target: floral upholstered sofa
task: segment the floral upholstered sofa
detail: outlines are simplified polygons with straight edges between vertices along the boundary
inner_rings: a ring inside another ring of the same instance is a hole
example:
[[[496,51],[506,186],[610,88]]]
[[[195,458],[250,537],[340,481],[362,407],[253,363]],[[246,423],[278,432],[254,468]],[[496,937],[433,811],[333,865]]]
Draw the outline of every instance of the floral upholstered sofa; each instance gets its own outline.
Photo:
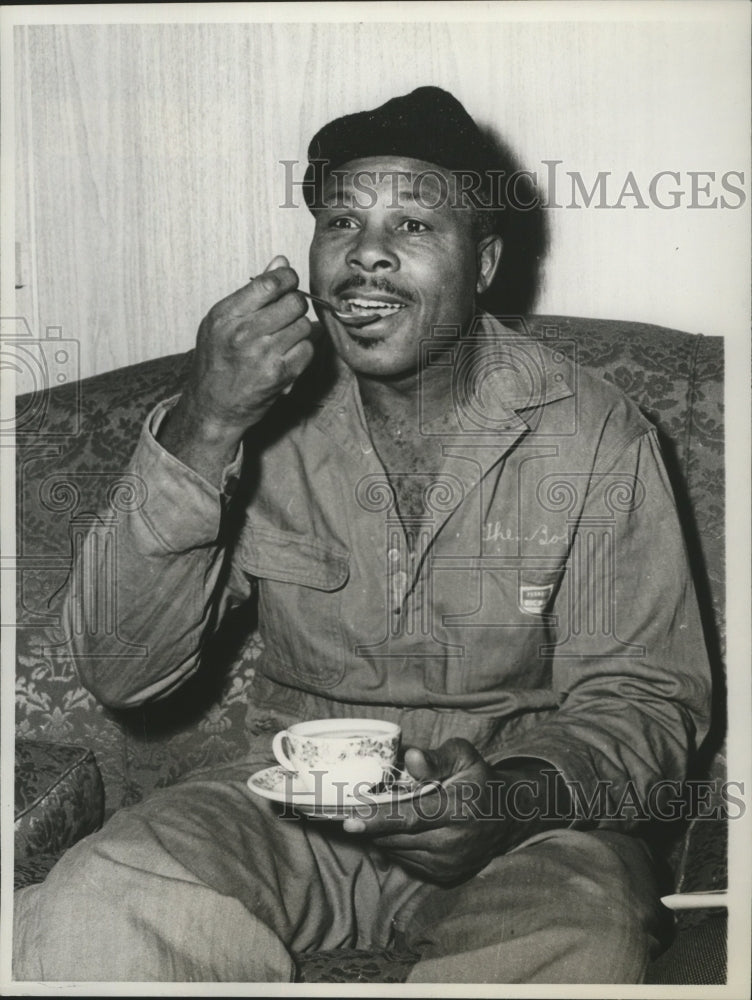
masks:
[[[139,485],[124,472],[146,414],[157,401],[177,391],[189,354],[166,357],[19,397],[17,409],[17,584],[18,606],[16,711],[16,886],[40,880],[68,846],[100,825],[107,816],[196,767],[229,760],[245,752],[249,731],[276,731],[275,719],[247,720],[246,690],[261,646],[257,633],[242,632],[231,621],[212,654],[212,675],[199,674],[167,701],[123,712],[105,709],[80,685],[71,659],[65,654],[59,607],[72,553],[93,524],[116,545],[117,516],[139,501]],[[726,771],[724,752],[725,687],[723,678],[724,590],[723,339],[628,322],[537,316],[528,322],[530,334],[562,349],[633,398],[659,429],[690,552],[715,679],[714,727],[692,766],[692,777],[724,779]],[[725,916],[721,910],[681,913],[673,946],[649,968],[648,981],[659,983],[720,983],[725,981]],[[726,827],[721,819],[697,819],[664,824],[656,832],[672,871],[676,892],[726,887]],[[339,952],[300,956],[300,981],[398,982],[404,979],[414,955]],[[96,627],[112,628],[105,618]]]

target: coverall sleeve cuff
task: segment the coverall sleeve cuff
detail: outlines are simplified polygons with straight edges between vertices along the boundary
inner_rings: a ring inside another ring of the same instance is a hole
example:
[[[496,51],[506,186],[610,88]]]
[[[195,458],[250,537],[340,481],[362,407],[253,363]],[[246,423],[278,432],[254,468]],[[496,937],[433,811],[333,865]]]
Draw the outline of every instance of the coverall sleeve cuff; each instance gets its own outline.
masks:
[[[558,742],[556,746],[537,752],[530,748],[518,750],[512,747],[507,750],[490,754],[487,758],[489,764],[496,768],[503,768],[508,761],[511,768],[515,762],[526,762],[542,764],[553,772],[558,772],[567,788],[569,799],[566,810],[570,828],[591,829],[593,825],[592,818],[582,808],[582,796],[576,793],[581,789],[589,789],[593,781],[593,776],[589,768],[583,766],[581,755],[563,746]]]
[[[154,538],[164,552],[179,552],[217,543],[222,508],[221,494],[230,492],[240,473],[242,465],[242,445],[231,463],[222,471],[222,492],[158,443],[156,435],[165,416],[178,400],[178,394],[158,404],[146,419],[131,464],[131,471],[141,478],[146,488],[146,499],[139,512]]]

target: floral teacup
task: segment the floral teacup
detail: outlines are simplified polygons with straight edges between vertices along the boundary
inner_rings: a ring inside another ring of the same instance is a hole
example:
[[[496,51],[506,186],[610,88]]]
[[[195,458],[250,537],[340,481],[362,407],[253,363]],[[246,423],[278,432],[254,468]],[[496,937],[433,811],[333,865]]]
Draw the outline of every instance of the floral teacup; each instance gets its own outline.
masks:
[[[298,779],[307,790],[324,797],[350,795],[365,791],[386,781],[393,775],[401,733],[397,724],[380,720],[356,718],[335,718],[314,720],[292,725],[274,736],[272,750],[280,764],[297,773]]]

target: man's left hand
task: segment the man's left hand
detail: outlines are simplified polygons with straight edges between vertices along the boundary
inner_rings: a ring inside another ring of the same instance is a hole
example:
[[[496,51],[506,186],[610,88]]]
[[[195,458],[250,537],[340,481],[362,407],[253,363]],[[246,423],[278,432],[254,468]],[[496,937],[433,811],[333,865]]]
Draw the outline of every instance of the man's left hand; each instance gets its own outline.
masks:
[[[540,761],[534,762],[536,779],[532,779],[530,768],[495,770],[471,743],[454,737],[432,751],[409,749],[404,756],[407,770],[418,782],[436,782],[437,788],[411,800],[404,800],[350,817],[343,822],[345,832],[366,837],[408,871],[429,880],[441,883],[461,882],[476,874],[493,859],[537,831],[541,802],[547,801]],[[523,798],[526,804],[516,816],[507,815],[512,785],[524,778]]]

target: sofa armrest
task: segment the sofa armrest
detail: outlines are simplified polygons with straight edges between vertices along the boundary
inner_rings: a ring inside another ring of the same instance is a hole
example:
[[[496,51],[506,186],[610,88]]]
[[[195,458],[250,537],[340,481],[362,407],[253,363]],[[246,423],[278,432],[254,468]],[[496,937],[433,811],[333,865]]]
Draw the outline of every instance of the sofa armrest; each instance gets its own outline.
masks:
[[[77,841],[101,827],[104,813],[104,791],[100,773],[92,751],[80,746],[34,740],[18,739],[16,745],[14,822],[14,851],[16,860],[21,861],[41,855],[59,856]]]

